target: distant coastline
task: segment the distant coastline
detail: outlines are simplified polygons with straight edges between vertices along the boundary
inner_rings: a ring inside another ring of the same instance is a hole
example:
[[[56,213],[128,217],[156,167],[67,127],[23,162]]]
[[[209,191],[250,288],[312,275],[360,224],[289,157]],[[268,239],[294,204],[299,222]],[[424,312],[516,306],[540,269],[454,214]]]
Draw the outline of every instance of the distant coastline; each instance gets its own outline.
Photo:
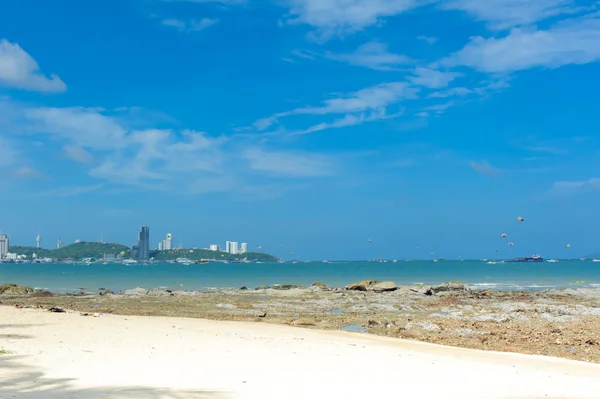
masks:
[[[129,259],[131,256],[131,248],[118,243],[110,243],[88,242],[81,241],[77,243],[72,244],[56,249],[49,249],[26,246],[10,246],[10,252],[23,257],[27,260],[38,259],[49,259],[59,261],[65,261],[70,260],[77,261],[81,261],[85,259],[94,261],[105,260],[118,260]],[[152,250],[148,253],[150,258],[159,261],[167,261],[182,258],[192,261],[208,260],[231,261],[253,260],[254,261],[278,261],[276,257],[266,253],[259,253],[251,252],[240,254],[233,254],[205,249],[189,248],[178,248],[170,250]]]

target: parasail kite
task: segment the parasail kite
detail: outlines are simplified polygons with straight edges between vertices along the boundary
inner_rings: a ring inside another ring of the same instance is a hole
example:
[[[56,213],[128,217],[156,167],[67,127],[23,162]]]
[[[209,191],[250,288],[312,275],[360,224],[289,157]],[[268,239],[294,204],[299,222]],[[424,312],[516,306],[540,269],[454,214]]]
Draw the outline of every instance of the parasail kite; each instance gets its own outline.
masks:
[[[258,246],[258,250],[261,251],[262,251],[262,246]]]
[[[514,243],[513,242],[509,242],[508,245],[509,246],[514,246]]]
[[[502,239],[503,238],[506,238],[508,236],[506,235],[508,234],[505,233],[501,234]]]
[[[521,216],[520,215],[517,219],[518,222],[523,222],[525,219]]]
[[[566,247],[566,248],[570,248],[571,246],[571,244],[567,244]]]

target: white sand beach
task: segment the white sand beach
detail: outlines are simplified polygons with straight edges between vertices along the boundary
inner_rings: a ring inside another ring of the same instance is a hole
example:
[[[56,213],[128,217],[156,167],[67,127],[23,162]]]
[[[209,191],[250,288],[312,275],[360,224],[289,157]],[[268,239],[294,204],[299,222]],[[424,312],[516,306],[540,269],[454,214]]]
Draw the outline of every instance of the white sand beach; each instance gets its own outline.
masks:
[[[0,398],[311,398],[364,398],[368,397],[419,398],[590,398],[598,398],[600,390],[600,365],[536,356],[477,351],[371,336],[359,333],[320,331],[261,323],[226,322],[195,319],[105,315],[84,317],[77,313],[52,313],[47,311],[0,306],[0,347],[12,353],[0,355]]]

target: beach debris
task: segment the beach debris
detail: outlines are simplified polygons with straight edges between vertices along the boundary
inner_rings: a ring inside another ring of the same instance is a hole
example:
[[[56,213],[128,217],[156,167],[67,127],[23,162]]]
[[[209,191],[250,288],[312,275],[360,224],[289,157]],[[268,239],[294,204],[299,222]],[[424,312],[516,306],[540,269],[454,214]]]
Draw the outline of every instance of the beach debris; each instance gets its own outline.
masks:
[[[521,216],[520,215],[517,219],[518,222],[523,222],[526,220]]]
[[[386,282],[382,282],[370,285],[367,289],[370,291],[377,292],[377,293],[393,291],[397,290],[398,288],[395,282],[388,281]]]
[[[266,312],[263,312],[257,316],[260,318],[265,318],[267,314]]]
[[[58,307],[52,307],[48,309],[51,312],[60,313],[62,313],[67,312],[63,309]]]
[[[350,284],[345,287],[346,290],[365,291],[367,291],[367,287],[379,283],[379,281],[375,280],[364,280],[357,283]]]

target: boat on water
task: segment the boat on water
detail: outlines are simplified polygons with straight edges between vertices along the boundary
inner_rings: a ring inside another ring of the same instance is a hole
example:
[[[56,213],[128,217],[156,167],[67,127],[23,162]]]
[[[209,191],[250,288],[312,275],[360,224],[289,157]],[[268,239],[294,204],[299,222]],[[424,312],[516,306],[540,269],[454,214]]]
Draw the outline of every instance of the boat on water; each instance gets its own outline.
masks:
[[[557,259],[550,259],[546,262],[553,263],[557,263],[560,261]]]
[[[511,259],[513,260],[508,260],[508,262],[544,262],[544,258],[537,254],[530,257],[521,258]]]
[[[592,262],[599,263],[600,263],[600,259],[592,259]]]

